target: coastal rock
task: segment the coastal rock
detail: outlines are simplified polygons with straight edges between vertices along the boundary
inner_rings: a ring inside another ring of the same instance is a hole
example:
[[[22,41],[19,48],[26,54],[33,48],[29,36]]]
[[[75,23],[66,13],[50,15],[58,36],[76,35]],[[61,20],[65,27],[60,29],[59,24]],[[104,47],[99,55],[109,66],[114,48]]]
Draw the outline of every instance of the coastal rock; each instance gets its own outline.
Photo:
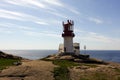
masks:
[[[89,55],[85,55],[81,54],[77,55],[73,55],[69,54],[65,55],[59,55],[55,54],[53,55],[49,55],[43,59],[52,60],[57,60],[55,59],[64,60],[71,60],[75,62],[82,63],[90,63],[103,64],[108,64],[102,60],[97,59],[93,58],[90,58]]]
[[[64,55],[66,56],[61,56],[60,59],[65,60],[72,60],[76,58],[70,55]]]
[[[35,60],[31,61],[33,60],[28,60],[30,61],[27,61],[23,62],[25,61],[21,62],[24,64],[17,66],[12,66],[6,69],[2,70],[2,72],[0,74],[0,80],[49,80],[47,79],[51,80],[54,80],[53,73],[52,72],[54,68],[54,64],[53,66],[52,62],[47,61]]]
[[[0,58],[4,58],[11,59],[22,59],[22,57],[16,56],[2,52],[1,50],[0,53]]]
[[[77,69],[81,69],[84,70],[89,68],[89,66],[78,66],[74,67]]]
[[[81,59],[74,59],[75,62],[83,62],[83,60]]]
[[[49,80],[47,79],[51,80],[55,80],[54,77],[54,73],[53,73],[56,67],[60,67],[58,66],[53,64],[52,59],[51,61],[37,60],[22,60],[22,64],[17,66],[12,66],[6,69],[5,69],[0,72],[0,80]],[[69,67],[67,67],[69,71],[69,76],[70,80],[82,80],[80,79],[89,80],[119,80],[120,72],[120,64],[116,63],[110,63],[106,65],[104,64],[89,63],[85,63],[81,62],[83,63],[73,62],[79,65],[77,65]],[[67,58],[69,61],[69,59],[73,59],[77,61],[81,60],[83,59],[74,58],[76,57],[72,57],[69,55],[65,55],[67,56],[59,56],[59,60],[60,58],[65,59]],[[47,58],[54,57],[55,60],[55,58],[56,54],[55,56],[50,56]],[[64,63],[64,60],[61,60],[61,62],[63,61],[64,64],[68,64],[66,63]],[[92,59],[90,60],[94,60],[96,59]],[[71,62],[73,61],[71,60],[70,60]],[[62,80],[64,79],[59,79]]]

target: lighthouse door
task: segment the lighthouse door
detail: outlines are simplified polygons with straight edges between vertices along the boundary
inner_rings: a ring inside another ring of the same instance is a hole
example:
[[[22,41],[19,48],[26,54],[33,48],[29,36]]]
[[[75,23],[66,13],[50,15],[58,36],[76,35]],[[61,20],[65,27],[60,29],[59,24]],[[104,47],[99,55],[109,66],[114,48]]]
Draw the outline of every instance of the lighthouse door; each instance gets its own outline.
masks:
[[[64,52],[66,52],[66,47],[64,47]]]

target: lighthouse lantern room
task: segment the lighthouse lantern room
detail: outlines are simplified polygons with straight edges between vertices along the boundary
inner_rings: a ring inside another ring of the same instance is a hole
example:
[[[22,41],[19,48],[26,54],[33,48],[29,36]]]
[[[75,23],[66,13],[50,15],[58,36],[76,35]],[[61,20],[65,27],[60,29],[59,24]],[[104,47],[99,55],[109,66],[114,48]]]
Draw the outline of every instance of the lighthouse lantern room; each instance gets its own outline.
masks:
[[[64,23],[63,21],[63,31],[62,36],[64,39],[64,53],[70,53],[70,54],[74,53],[73,42],[73,37],[75,36],[73,32],[73,28],[74,22],[71,20],[67,20],[67,23]]]

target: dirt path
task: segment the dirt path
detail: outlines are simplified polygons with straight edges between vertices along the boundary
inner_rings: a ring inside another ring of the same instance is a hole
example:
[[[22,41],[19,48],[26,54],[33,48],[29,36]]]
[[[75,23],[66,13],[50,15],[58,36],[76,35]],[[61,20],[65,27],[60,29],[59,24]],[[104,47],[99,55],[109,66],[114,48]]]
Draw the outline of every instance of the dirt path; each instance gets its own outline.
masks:
[[[51,80],[54,80],[52,70],[53,72],[54,66],[51,62],[38,60],[35,60],[31,61],[23,62],[22,65],[18,66],[13,66],[7,69],[3,70],[0,74],[0,80],[49,80],[47,79]]]

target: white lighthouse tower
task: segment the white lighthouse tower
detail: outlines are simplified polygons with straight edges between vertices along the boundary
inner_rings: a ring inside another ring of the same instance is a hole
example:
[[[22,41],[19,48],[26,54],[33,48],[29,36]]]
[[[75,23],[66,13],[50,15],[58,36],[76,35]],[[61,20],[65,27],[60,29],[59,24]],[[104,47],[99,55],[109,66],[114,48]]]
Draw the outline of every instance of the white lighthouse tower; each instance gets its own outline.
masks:
[[[64,53],[67,54],[67,53],[72,54],[74,53],[73,42],[73,37],[75,36],[73,32],[73,28],[74,22],[70,20],[67,20],[67,23],[64,23],[63,21],[63,31],[62,36],[64,39]]]

